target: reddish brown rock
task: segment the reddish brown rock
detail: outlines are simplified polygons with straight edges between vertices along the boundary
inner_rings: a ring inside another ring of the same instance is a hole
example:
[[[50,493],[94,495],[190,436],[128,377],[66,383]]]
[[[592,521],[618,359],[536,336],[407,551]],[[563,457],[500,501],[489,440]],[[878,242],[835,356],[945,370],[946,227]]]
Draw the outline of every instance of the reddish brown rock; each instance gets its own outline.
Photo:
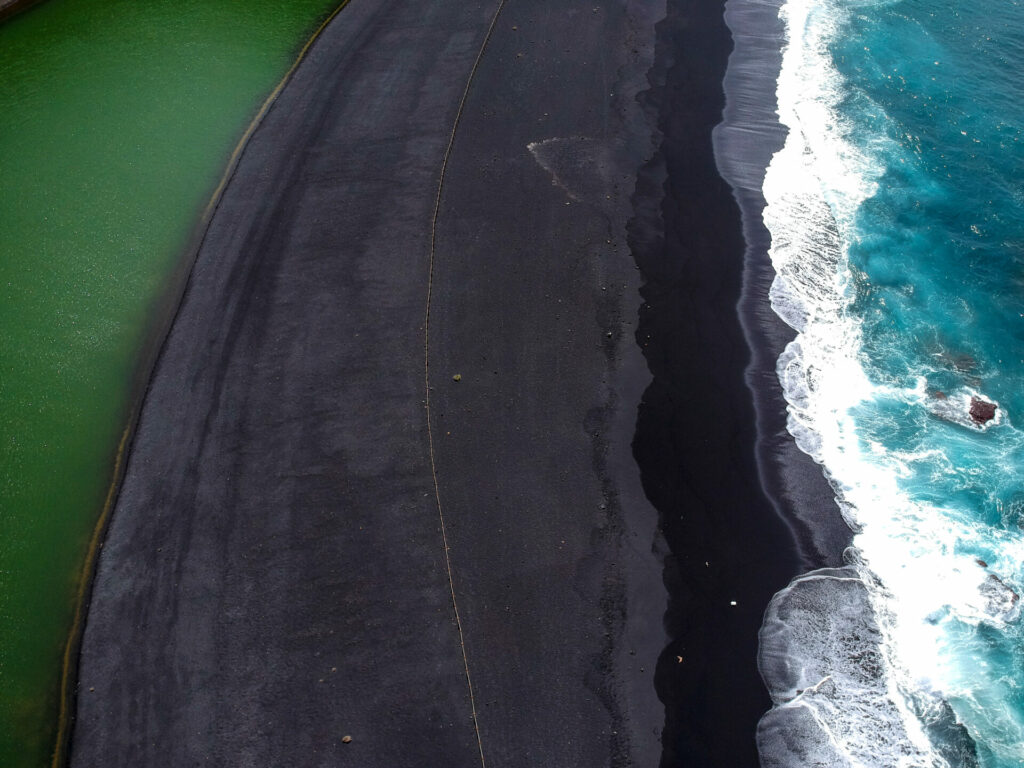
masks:
[[[996,405],[992,403],[977,397],[972,397],[969,414],[975,423],[982,424],[986,423],[994,418],[996,411]]]

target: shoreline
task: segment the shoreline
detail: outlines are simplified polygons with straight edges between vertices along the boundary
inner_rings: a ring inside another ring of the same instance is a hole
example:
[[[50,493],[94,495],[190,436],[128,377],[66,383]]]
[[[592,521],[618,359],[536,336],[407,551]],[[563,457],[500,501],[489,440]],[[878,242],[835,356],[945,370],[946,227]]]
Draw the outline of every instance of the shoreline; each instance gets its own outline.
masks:
[[[800,572],[772,598],[759,634],[758,667],[774,703],[757,724],[757,739],[761,765],[778,768],[846,760],[846,752],[837,748],[829,727],[842,731],[853,726],[847,722],[822,724],[823,712],[868,709],[878,714],[881,722],[900,721],[873,662],[863,661],[883,656],[881,621],[851,550],[853,533],[840,512],[835,492],[820,466],[800,450],[786,425],[787,401],[775,369],[778,358],[798,334],[775,313],[768,298],[776,274],[768,252],[772,240],[762,217],[767,202],[761,190],[769,165],[786,140],[787,130],[778,117],[776,89],[786,38],[779,12],[786,0],[762,4],[744,0],[729,0],[726,18],[738,42],[725,82],[727,105],[715,134],[716,158],[742,210],[746,245],[743,293],[738,306],[747,339],[755,352],[746,375],[758,410],[758,460],[776,511],[792,531],[800,556]],[[886,742],[901,741],[897,726],[861,736]],[[819,681],[829,681],[824,693],[828,704],[818,702]],[[950,729],[944,712],[935,730]],[[857,654],[849,650],[850,637],[860,644]],[[903,733],[900,749],[913,749]]]
[[[782,511],[764,458],[777,447],[763,436],[774,425],[764,417],[774,407],[778,442],[786,437],[782,399],[753,401],[764,392],[754,371],[766,368],[763,340],[747,336],[750,256],[737,201],[717,165],[712,135],[723,118],[729,86],[726,74],[733,43],[720,6],[706,7],[675,1],[659,30],[661,68],[646,99],[649,108],[659,113],[664,143],[645,171],[635,199],[638,212],[631,241],[645,281],[639,338],[655,380],[645,394],[634,448],[648,495],[658,508],[671,556],[666,559],[665,580],[671,595],[666,624],[673,639],[661,654],[656,681],[667,712],[663,764],[758,765],[756,725],[772,704],[757,666],[758,632],[769,601],[808,561],[804,543]],[[768,370],[774,382],[774,357]]]
[[[844,763],[865,755],[905,755],[910,761],[976,766],[979,746],[937,685],[916,686],[928,675],[910,671],[919,636],[905,648],[899,629],[907,595],[886,581],[900,581],[898,553],[884,547],[867,555],[853,544],[853,533],[837,511],[841,502],[851,521],[874,527],[872,514],[892,508],[892,498],[859,496],[856,475],[851,486],[827,476],[790,443],[788,460],[784,452],[765,453],[779,467],[783,498],[801,536],[805,570],[773,598],[760,633],[759,665],[775,704],[757,726],[762,765],[777,768]],[[780,75],[778,62],[784,41],[783,24],[776,17],[774,39],[763,31],[771,25],[751,21],[766,8],[734,0],[734,27],[754,41],[740,70],[750,83],[752,73],[777,77],[785,122],[796,132],[770,168],[770,220],[781,249],[775,256],[785,276],[779,296],[780,312],[798,318],[816,304],[815,290],[843,299],[829,279],[832,269],[846,267],[843,240],[844,205],[837,205],[819,189],[822,165],[826,167],[834,148],[813,146],[803,121],[804,94],[809,92],[819,108],[839,109],[812,81],[824,64],[811,65],[820,40],[808,45],[809,32],[797,20],[792,43],[800,52]],[[805,418],[814,408],[814,371],[827,370],[852,349],[830,355],[813,326],[823,320],[811,309],[800,349],[790,355],[790,370],[803,369],[787,382],[797,401],[806,396],[811,402],[798,423],[804,441],[830,458],[828,476],[842,477],[849,469],[830,447],[829,424]],[[773,106],[754,100],[734,110],[724,145],[743,143],[743,132],[783,134]],[[738,197],[756,198],[754,226],[766,235],[759,212],[766,202],[739,166],[732,169]],[[754,273],[767,289],[772,268],[764,253],[753,249]],[[819,182],[799,177],[810,155]],[[800,288],[785,284],[802,273],[816,277]],[[766,337],[771,334],[753,318],[749,324]],[[800,482],[801,462],[806,466],[804,477],[815,482]],[[817,484],[820,503],[815,509],[813,489]],[[929,610],[914,604],[918,618]],[[814,446],[815,438],[824,441],[826,448]],[[821,384],[823,391],[842,383]]]
[[[771,308],[768,295],[775,273],[767,252],[772,240],[761,217],[765,202],[761,189],[768,165],[785,140],[786,130],[777,117],[775,88],[781,63],[784,29],[778,14],[784,0],[760,3],[749,0],[727,0],[725,20],[738,44],[730,60],[724,83],[726,102],[721,123],[714,130],[714,148],[717,165],[730,185],[742,215],[745,243],[743,286],[737,307],[752,356],[745,375],[756,406],[758,427],[757,454],[763,485],[777,512],[790,529],[800,553],[801,572],[843,566],[843,551],[850,545],[852,534],[839,512],[832,489],[819,466],[799,449],[786,427],[787,404],[775,368],[780,354],[797,335]]]

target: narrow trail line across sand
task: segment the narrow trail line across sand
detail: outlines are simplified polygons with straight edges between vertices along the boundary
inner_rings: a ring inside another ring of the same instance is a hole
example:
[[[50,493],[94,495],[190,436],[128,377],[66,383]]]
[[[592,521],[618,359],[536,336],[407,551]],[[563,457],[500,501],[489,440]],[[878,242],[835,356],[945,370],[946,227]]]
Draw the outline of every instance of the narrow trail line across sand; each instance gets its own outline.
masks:
[[[62,659],[57,730],[51,768],[61,768],[67,764],[70,732],[72,689],[87,611],[87,603],[103,538],[124,476],[126,461],[145,397],[145,389],[133,405],[117,448],[110,482],[104,503],[90,539],[86,556],[81,570],[73,620],[64,648]],[[157,349],[163,346],[181,306],[187,282],[210,224],[228,184],[234,175],[242,155],[250,139],[323,31],[348,4],[351,0],[342,0],[307,39],[287,71],[264,101],[236,144],[226,164],[225,169],[199,220],[199,234],[189,256],[191,263],[187,267],[177,300],[167,319],[162,335],[156,345]],[[147,385],[155,370],[158,355],[153,355],[145,380]]]
[[[437,224],[446,173],[458,128],[468,97],[472,83],[506,0],[499,1],[467,80],[454,121],[442,162],[431,223],[430,244],[424,325],[424,371],[425,407],[430,463],[436,503],[440,522],[447,574],[451,593],[453,610],[456,620],[463,660],[481,766],[485,768],[486,764],[463,629],[458,607],[445,521],[437,474],[430,406],[429,326],[436,250]]]

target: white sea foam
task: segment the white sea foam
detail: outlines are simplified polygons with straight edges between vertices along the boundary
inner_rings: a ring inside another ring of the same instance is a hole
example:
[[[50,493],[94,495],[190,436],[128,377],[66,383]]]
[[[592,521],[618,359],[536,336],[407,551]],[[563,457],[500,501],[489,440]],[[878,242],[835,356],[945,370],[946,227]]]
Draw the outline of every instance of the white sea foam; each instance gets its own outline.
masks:
[[[768,608],[760,636],[760,667],[771,672],[766,678],[775,707],[759,724],[758,739],[764,768],[799,766],[927,766],[938,768],[946,764],[934,754],[916,719],[909,720],[900,712],[899,698],[891,689],[892,677],[882,651],[883,639],[869,588],[855,567],[817,570],[801,577],[775,596]]]
[[[966,412],[972,392],[959,393],[942,403],[927,395],[922,381],[908,390],[881,386],[870,381],[862,364],[861,327],[849,308],[855,285],[846,260],[858,207],[874,193],[883,169],[874,159],[882,154],[855,146],[838,108],[845,87],[826,50],[847,11],[829,0],[789,0],[781,10],[788,38],[777,88],[779,119],[790,130],[784,147],[773,157],[764,180],[764,221],[772,236],[770,256],[777,275],[769,296],[773,310],[799,333],[778,360],[777,370],[788,404],[788,427],[800,448],[820,463],[835,488],[841,511],[856,533],[851,565],[841,578],[834,573],[801,577],[773,601],[762,636],[762,670],[777,705],[761,724],[762,759],[766,765],[790,766],[816,764],[860,766],[962,764],[928,733],[934,711],[960,729],[944,700],[956,700],[969,730],[977,716],[1006,734],[994,750],[1007,757],[1020,757],[1024,726],[998,706],[987,715],[955,661],[948,634],[950,623],[1002,625],[1017,618],[1019,589],[1014,580],[1024,564],[1024,551],[1018,535],[1000,538],[993,561],[980,561],[973,552],[993,550],[991,529],[982,541],[977,526],[954,510],[917,504],[898,485],[919,455],[893,454],[861,437],[852,408],[874,400],[903,403],[972,426]],[[854,661],[870,657],[877,676],[865,683]]]

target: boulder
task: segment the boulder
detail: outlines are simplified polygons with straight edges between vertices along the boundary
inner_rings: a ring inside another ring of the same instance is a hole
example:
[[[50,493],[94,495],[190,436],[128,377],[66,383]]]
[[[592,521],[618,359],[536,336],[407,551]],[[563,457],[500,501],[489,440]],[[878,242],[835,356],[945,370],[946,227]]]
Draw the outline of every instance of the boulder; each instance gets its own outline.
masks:
[[[969,412],[972,420],[978,424],[984,424],[991,420],[995,417],[996,409],[996,405],[992,403],[977,397],[972,397]]]

